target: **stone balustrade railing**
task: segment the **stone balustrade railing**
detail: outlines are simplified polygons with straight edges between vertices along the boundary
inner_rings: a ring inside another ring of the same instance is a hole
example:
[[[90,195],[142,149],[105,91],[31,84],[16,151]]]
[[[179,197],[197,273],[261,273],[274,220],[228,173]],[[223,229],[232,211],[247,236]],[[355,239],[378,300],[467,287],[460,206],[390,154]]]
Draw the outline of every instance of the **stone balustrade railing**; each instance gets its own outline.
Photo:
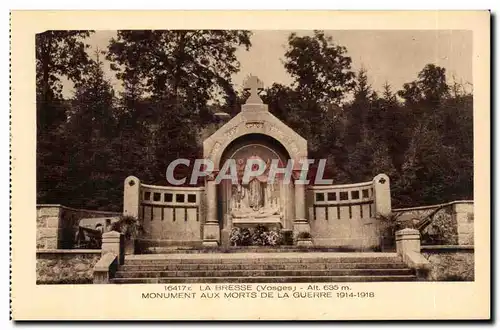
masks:
[[[350,246],[354,248],[376,248],[379,244],[379,225],[375,218],[379,215],[388,216],[391,211],[390,184],[388,176],[384,174],[379,174],[371,181],[352,184],[334,185],[319,185],[308,187],[307,194],[308,216],[312,234],[316,245],[329,245]]]
[[[140,220],[143,226],[144,232],[141,239],[150,241],[150,245],[153,245],[175,240],[192,241],[199,241],[201,238],[201,228],[204,218],[202,209],[203,205],[204,187],[181,187],[152,185],[141,183],[139,179],[133,176],[129,176],[125,181],[124,196],[124,214],[133,216]]]

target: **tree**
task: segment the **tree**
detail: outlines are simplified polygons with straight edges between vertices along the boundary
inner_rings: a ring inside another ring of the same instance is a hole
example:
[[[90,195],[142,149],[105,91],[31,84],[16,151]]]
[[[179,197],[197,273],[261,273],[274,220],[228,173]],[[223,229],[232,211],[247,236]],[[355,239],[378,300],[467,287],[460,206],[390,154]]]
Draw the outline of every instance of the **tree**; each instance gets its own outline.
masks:
[[[371,87],[368,82],[367,72],[365,68],[361,68],[357,75],[356,86],[354,89],[354,99],[350,104],[346,106],[347,124],[347,134],[344,141],[350,146],[354,146],[362,140],[363,135],[369,133],[367,130],[369,129],[367,125],[371,115],[373,102],[373,92]]]
[[[270,111],[278,117],[307,140],[310,157],[323,158],[328,155],[328,163],[327,176],[343,176],[337,171],[331,171],[335,164],[341,167],[345,160],[345,150],[339,140],[343,130],[342,121],[344,120],[340,105],[355,85],[354,74],[351,70],[351,59],[347,56],[345,47],[336,45],[331,37],[325,35],[324,31],[314,31],[314,36],[299,36],[293,32],[288,39],[288,45],[283,62],[286,70],[292,77],[294,81],[290,87],[275,83],[267,89],[264,98],[265,102],[269,104]]]
[[[418,75],[418,85],[422,92],[424,100],[430,103],[431,106],[436,106],[440,104],[443,99],[449,96],[449,91],[450,89],[446,81],[446,72],[445,68],[440,67],[433,64],[427,64],[424,68]]]
[[[35,35],[36,74],[37,145],[37,199],[39,203],[60,203],[64,196],[55,187],[66,179],[65,173],[67,166],[61,156],[61,150],[65,150],[66,144],[64,126],[67,119],[67,112],[70,108],[70,103],[62,98],[62,87],[61,78],[65,77],[77,85],[86,71],[90,60],[86,51],[89,47],[84,40],[93,32],[89,31],[48,31]]]
[[[37,118],[38,128],[47,128],[64,120],[64,113],[60,112],[61,106],[53,106],[53,102],[62,99],[62,86],[60,78],[63,76],[78,84],[90,60],[86,51],[89,47],[84,41],[93,31],[48,31],[35,35],[36,61],[36,76],[37,96],[38,114]]]
[[[446,71],[444,68],[431,64],[427,64],[418,74],[418,80],[403,85],[403,89],[398,92],[398,95],[403,98],[408,106],[425,106],[430,108],[438,106],[445,98],[449,96],[450,87],[446,84]]]
[[[149,104],[146,112],[148,116],[138,127],[147,139],[140,142],[147,144],[147,154],[150,158],[150,178],[159,183],[165,183],[165,171],[169,162],[179,157],[194,158],[199,154],[201,145],[199,138],[201,129],[214,120],[209,101],[219,94],[226,100],[225,108],[234,110],[238,102],[237,94],[232,88],[231,75],[239,71],[239,63],[235,54],[238,46],[251,47],[249,31],[231,30],[171,30],[167,31],[152,30],[150,31],[118,31],[117,37],[110,40],[108,58],[112,63],[112,67],[117,73],[117,77],[123,81],[126,88],[129,112],[136,112],[135,118],[139,118],[138,109],[132,110],[132,103],[141,98]]]
[[[314,36],[299,36],[295,33],[290,34],[288,41],[288,48],[285,54],[285,58],[284,65],[287,71],[292,76],[297,91],[311,99],[322,104],[334,103],[340,106],[346,95],[355,87],[354,74],[351,70],[351,58],[345,55],[347,51],[345,47],[334,44],[332,36],[326,36],[323,31],[314,31]]]
[[[127,83],[131,81],[142,82],[145,92],[155,98],[162,99],[169,98],[176,106],[181,105],[187,108],[197,116],[204,123],[210,115],[207,110],[207,102],[218,90],[228,94],[232,93],[231,75],[239,71],[239,63],[235,54],[237,46],[244,46],[247,50],[251,45],[249,31],[233,30],[150,30],[148,31],[118,31],[117,37],[110,40],[108,59],[113,62],[112,68],[117,71],[117,77]]]
[[[383,87],[383,95],[379,105],[381,107],[384,118],[382,122],[383,127],[379,128],[384,135],[385,143],[388,149],[387,151],[393,167],[396,171],[395,175],[400,174],[404,160],[404,154],[408,147],[409,141],[409,134],[408,127],[411,127],[406,109],[403,109],[398,101],[396,96],[392,91],[391,87],[387,81]]]
[[[115,170],[121,166],[120,156],[113,148],[113,143],[117,134],[116,127],[116,119],[114,111],[114,92],[112,86],[104,77],[102,66],[99,56],[99,52],[96,52],[96,60],[89,65],[88,72],[82,78],[83,84],[77,87],[72,103],[72,111],[68,121],[66,133],[68,144],[66,155],[68,163],[67,178],[69,185],[64,182],[60,189],[65,191],[69,200],[69,205],[83,205],[92,209],[109,209],[118,210],[123,188],[122,183],[124,178],[118,178]]]
[[[404,150],[398,178],[394,183],[393,189],[396,204],[402,206],[411,206],[417,203],[428,204],[445,202],[451,200],[472,198],[473,175],[472,95],[449,95],[450,88],[446,83],[445,69],[429,63],[420,71],[416,80],[404,85],[404,89],[397,93],[405,99],[404,106],[399,116],[401,122],[407,127],[398,134],[403,138],[402,148],[392,148],[392,152],[400,152]]]

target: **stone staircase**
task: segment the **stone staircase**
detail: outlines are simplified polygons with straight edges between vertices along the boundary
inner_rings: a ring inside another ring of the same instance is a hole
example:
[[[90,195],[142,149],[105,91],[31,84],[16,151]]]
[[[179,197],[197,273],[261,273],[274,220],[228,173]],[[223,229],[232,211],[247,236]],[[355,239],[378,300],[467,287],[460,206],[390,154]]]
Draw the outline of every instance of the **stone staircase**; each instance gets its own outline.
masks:
[[[180,253],[135,255],[126,256],[124,264],[119,267],[111,283],[240,283],[320,282],[359,282],[392,281],[415,281],[416,277],[414,270],[408,268],[396,253],[367,252],[369,253],[309,252],[264,253],[242,252],[236,253],[184,254]]]

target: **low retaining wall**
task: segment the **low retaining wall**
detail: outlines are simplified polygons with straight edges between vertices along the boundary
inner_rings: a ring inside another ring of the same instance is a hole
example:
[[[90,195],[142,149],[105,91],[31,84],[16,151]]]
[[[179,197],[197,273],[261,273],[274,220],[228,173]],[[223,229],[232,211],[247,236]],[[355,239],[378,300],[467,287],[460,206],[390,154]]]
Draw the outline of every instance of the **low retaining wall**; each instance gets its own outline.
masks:
[[[57,204],[39,204],[37,207],[37,249],[70,249],[74,247],[75,234],[77,232],[79,220],[83,218],[112,217],[121,215],[117,212],[112,212],[91,210],[70,208]]]
[[[443,207],[433,217],[433,222],[422,231],[422,245],[474,245],[474,206],[473,201],[454,201],[450,203],[410,208],[394,209],[392,211],[397,217],[398,221],[411,222],[416,222],[423,219],[432,212],[438,208]]]
[[[93,280],[93,268],[101,257],[101,250],[72,250],[52,249],[50,250],[38,250],[36,253],[37,260],[36,271],[36,284],[90,284]]]
[[[431,266],[428,276],[428,280],[433,281],[474,281],[474,247],[470,245],[437,245],[433,246],[421,246],[421,254],[430,262]]]

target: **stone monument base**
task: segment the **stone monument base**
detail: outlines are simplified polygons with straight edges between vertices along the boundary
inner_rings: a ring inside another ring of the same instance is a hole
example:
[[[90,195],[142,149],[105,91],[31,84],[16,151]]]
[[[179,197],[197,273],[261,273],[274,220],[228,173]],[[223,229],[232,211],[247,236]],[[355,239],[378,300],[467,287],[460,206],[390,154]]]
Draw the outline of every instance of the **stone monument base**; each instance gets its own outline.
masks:
[[[255,227],[259,225],[274,228],[272,227],[281,229],[283,226],[282,217],[278,215],[275,216],[259,217],[258,218],[254,217],[232,217],[232,225],[235,227],[244,228],[248,228]]]

